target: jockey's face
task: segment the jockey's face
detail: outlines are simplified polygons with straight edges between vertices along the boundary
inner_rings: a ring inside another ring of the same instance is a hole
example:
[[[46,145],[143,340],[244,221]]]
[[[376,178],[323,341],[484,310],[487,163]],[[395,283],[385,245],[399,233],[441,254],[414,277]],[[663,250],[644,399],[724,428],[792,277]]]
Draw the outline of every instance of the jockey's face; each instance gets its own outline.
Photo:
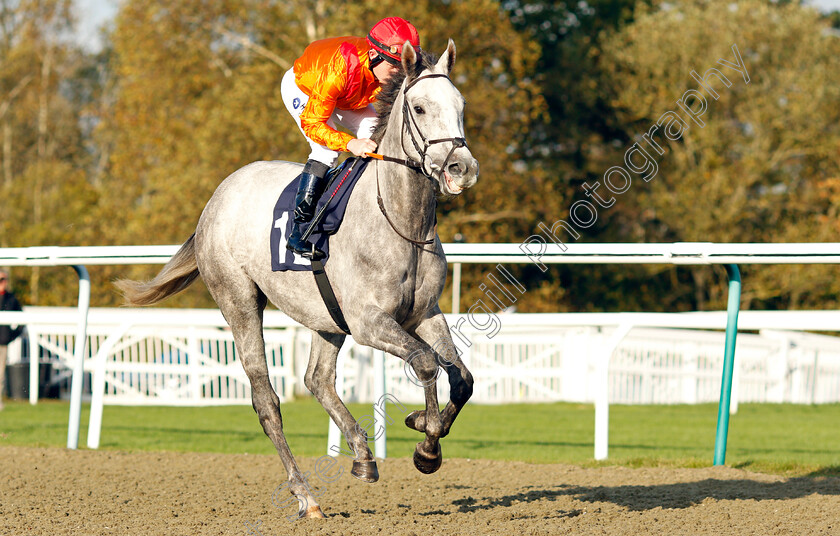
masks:
[[[382,61],[371,70],[380,84],[384,84],[395,74],[400,71],[400,67],[393,65],[387,61]],[[372,49],[369,52],[369,56],[372,61],[378,53]]]

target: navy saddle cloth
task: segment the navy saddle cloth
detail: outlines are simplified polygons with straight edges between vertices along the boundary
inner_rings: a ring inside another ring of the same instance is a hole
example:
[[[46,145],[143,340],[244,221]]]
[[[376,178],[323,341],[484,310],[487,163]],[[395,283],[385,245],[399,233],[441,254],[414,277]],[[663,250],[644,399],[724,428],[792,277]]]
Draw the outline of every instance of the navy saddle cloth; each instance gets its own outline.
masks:
[[[328,185],[317,206],[315,214],[319,213],[324,205],[329,204],[322,218],[307,241],[315,244],[327,256],[321,262],[326,263],[329,257],[329,235],[336,233],[343,219],[347,204],[353,189],[370,159],[347,158],[342,165],[330,171],[327,177]],[[296,194],[300,179],[299,175],[282,192],[274,208],[270,240],[272,271],[294,270],[295,271],[312,270],[311,261],[286,249],[286,242],[292,228]],[[301,225],[301,231],[305,233],[311,223],[306,223]]]

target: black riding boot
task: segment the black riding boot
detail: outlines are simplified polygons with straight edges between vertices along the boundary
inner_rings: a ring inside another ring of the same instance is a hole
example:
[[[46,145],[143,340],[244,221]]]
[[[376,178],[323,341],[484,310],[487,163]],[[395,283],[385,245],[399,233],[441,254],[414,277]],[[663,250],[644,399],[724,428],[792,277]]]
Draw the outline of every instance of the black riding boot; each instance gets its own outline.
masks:
[[[294,219],[292,231],[288,239],[286,248],[306,258],[318,260],[324,257],[324,253],[316,248],[314,244],[302,241],[301,224],[311,221],[314,215],[318,200],[326,187],[326,181],[325,176],[329,168],[325,164],[310,159],[306,164],[302,173],[295,201]]]

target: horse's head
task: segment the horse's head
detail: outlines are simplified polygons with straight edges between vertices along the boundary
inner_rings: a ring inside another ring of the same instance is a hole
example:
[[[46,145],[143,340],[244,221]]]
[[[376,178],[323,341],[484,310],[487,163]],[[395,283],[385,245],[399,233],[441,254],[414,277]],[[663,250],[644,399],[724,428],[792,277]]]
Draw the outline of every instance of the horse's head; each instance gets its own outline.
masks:
[[[446,51],[436,63],[427,62],[419,70],[417,53],[408,41],[404,44],[402,52],[402,64],[406,75],[400,89],[400,95],[395,98],[394,105],[399,106],[398,112],[391,115],[401,115],[400,144],[407,157],[419,163],[423,173],[437,182],[439,191],[446,195],[457,195],[477,182],[479,165],[467,146],[464,130],[464,114],[465,100],[449,78],[455,58],[455,45],[450,38]]]

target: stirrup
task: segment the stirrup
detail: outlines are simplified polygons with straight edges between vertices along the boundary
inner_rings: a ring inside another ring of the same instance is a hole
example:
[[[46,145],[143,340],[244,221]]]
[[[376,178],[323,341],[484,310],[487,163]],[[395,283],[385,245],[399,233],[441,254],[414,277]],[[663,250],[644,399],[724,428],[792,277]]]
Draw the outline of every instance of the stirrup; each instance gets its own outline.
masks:
[[[314,243],[301,241],[302,233],[300,229],[300,223],[294,221],[292,231],[288,239],[286,247],[289,250],[305,258],[312,260],[320,260],[326,257],[324,252],[317,248]]]
[[[310,242],[303,244],[309,248],[302,251],[294,250],[297,254],[307,259],[316,261],[323,260],[326,256],[324,252],[317,248],[315,244]]]

